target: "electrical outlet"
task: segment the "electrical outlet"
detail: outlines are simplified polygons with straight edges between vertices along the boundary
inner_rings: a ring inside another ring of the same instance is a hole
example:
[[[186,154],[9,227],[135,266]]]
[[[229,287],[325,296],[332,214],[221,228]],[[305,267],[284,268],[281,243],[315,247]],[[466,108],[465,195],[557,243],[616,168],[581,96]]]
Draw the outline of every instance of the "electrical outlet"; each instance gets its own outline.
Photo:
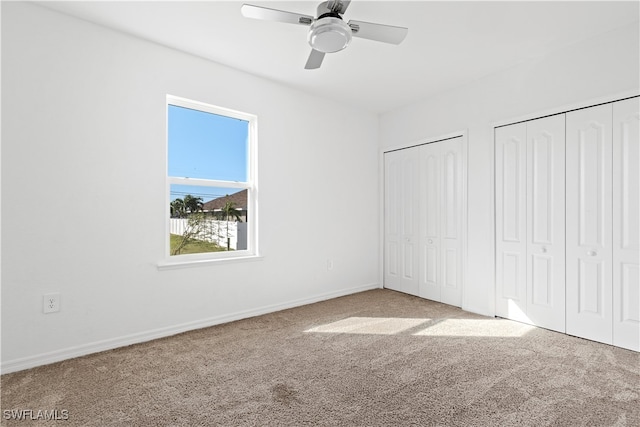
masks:
[[[43,295],[43,313],[52,313],[60,311],[60,293],[51,293]]]

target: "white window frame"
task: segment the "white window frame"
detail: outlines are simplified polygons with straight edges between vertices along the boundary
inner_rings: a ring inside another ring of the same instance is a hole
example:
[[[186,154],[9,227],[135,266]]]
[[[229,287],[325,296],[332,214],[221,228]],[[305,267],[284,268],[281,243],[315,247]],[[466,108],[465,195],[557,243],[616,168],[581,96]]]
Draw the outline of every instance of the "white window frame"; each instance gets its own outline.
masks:
[[[258,249],[258,228],[257,155],[257,116],[250,114],[167,94],[166,101],[166,157],[165,172],[166,176],[165,193],[165,240],[165,258],[157,264],[160,269],[176,268],[228,262],[255,260],[261,258]],[[168,129],[169,123],[169,118],[168,114],[170,105],[176,106],[242,120],[248,122],[247,161],[247,181],[242,182],[236,181],[214,180],[170,176],[168,171],[169,155]],[[176,185],[190,185],[219,188],[232,188],[240,190],[247,189],[247,207],[248,211],[247,250],[242,250],[176,255],[170,255],[170,211],[168,207],[170,203],[170,189],[172,184]]]

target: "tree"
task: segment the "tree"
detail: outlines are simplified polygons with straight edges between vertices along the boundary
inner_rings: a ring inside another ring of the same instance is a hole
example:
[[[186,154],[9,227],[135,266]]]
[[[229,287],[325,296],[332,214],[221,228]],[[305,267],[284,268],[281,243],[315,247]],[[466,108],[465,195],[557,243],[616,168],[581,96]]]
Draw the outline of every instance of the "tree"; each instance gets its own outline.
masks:
[[[227,246],[227,252],[230,248],[229,223],[231,219],[235,219],[237,221],[241,221],[240,214],[236,208],[234,203],[230,201],[227,201],[221,211],[222,219],[223,217],[226,222]]]
[[[188,213],[195,213],[202,210],[204,205],[203,204],[203,199],[200,197],[195,197],[189,194],[184,197],[184,207]]]
[[[240,214],[236,208],[235,203],[228,201],[227,201],[224,206],[221,210],[222,216],[225,220],[226,221],[230,221],[230,219],[234,219],[237,221],[241,222],[241,218]]]
[[[184,247],[191,242],[195,240],[202,235],[202,233],[206,231],[207,221],[205,215],[202,213],[194,213],[196,214],[189,215],[185,229],[178,244],[171,250],[171,255],[176,255],[180,254]]]
[[[182,218],[186,215],[186,211],[185,204],[183,199],[177,198],[170,203],[170,211],[171,217],[176,218]]]

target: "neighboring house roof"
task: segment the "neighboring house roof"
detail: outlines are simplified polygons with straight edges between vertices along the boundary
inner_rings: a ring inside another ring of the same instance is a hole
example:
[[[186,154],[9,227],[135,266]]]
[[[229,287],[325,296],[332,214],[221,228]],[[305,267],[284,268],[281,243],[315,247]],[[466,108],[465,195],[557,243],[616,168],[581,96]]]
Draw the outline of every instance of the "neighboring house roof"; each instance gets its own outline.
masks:
[[[233,203],[236,209],[248,210],[247,209],[248,204],[247,201],[248,190],[245,189],[233,194],[217,198],[209,201],[203,204],[203,211],[212,211],[219,210],[223,208],[227,202]]]

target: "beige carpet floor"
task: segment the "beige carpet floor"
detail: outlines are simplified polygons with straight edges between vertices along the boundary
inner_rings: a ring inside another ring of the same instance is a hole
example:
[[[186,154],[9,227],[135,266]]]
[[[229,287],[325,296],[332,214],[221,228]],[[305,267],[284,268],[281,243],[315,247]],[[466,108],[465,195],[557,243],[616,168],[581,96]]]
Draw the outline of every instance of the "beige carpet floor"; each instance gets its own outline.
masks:
[[[640,426],[640,354],[502,319],[485,318],[449,306],[386,290],[375,290],[231,323],[1,376],[3,425],[118,426],[409,426]],[[68,420],[28,422],[3,419],[6,410],[19,409],[68,411]]]

